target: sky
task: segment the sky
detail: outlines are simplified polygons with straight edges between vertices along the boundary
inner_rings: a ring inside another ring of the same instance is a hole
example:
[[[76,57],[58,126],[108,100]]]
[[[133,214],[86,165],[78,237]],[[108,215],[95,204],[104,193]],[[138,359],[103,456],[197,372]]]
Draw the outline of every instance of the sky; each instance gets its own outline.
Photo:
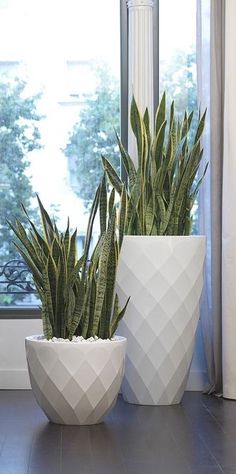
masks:
[[[65,59],[89,59],[95,57],[101,57],[109,62],[114,69],[118,68],[119,48],[119,0],[34,0],[5,0],[0,2],[0,57],[26,59],[31,61],[43,59],[48,61]]]
[[[160,35],[160,60],[170,60],[173,53],[176,49],[185,50],[190,46],[195,44],[196,40],[196,0],[159,0]]]

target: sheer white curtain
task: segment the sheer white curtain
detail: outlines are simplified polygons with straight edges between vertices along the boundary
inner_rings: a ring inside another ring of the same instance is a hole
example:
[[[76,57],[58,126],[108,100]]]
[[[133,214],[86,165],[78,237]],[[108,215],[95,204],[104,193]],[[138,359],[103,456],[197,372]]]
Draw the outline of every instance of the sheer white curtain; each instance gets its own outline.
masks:
[[[209,392],[215,392],[220,393],[223,389],[223,396],[227,398],[236,399],[236,237],[236,213],[234,208],[236,191],[236,57],[235,53],[236,37],[236,0],[198,0],[198,13],[197,17],[198,31],[198,46],[197,51],[198,67],[199,99],[203,106],[208,106],[208,121],[205,137],[205,159],[210,161],[210,168],[200,195],[199,207],[200,231],[207,234],[208,242],[208,252],[206,266],[206,281],[202,312],[202,323],[209,377]]]
[[[210,393],[221,393],[222,389],[222,296],[221,264],[222,242],[222,174],[223,152],[223,107],[224,85],[223,77],[224,65],[224,0],[197,0],[197,61],[198,83],[198,97],[202,109],[207,107],[207,119],[203,145],[204,149],[204,160],[209,162],[208,171],[199,195],[199,221],[200,233],[207,235],[207,250],[205,284],[201,318],[205,351],[208,369],[209,385],[206,390]]]
[[[224,119],[224,144],[223,167],[223,195],[222,212],[223,218],[222,251],[222,302],[223,306],[222,317],[223,365],[223,394],[226,398],[236,399],[236,213],[235,209],[236,195],[236,56],[235,52],[236,38],[236,0],[227,0],[225,3],[225,96]]]

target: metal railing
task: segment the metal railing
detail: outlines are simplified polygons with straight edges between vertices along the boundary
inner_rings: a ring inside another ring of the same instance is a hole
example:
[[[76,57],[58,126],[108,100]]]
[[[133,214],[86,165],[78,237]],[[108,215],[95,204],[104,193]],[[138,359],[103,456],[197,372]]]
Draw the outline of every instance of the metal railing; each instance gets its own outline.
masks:
[[[29,294],[36,293],[36,291],[33,283],[33,279],[30,271],[24,261],[20,260],[11,260],[6,263],[1,265],[0,266],[0,294],[4,295],[5,294],[17,295],[18,294]]]

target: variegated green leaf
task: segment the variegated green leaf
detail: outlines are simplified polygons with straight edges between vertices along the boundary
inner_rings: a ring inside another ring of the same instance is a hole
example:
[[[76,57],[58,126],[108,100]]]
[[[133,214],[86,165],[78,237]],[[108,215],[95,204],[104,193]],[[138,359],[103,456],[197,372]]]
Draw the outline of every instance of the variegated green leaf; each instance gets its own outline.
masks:
[[[166,119],[166,93],[164,92],[162,96],[161,100],[157,109],[155,117],[155,136],[157,136],[159,132],[159,131]]]
[[[164,121],[161,125],[159,129],[158,133],[154,142],[153,155],[154,158],[156,163],[157,170],[159,169],[162,164],[163,160],[163,155],[164,149],[163,151],[165,136],[165,131],[167,123],[167,121]]]
[[[97,334],[100,321],[107,284],[108,276],[108,264],[110,252],[112,236],[113,236],[114,228],[116,217],[116,213],[114,208],[108,228],[101,251],[101,257],[99,263],[99,269],[97,283],[96,298],[93,329],[93,334],[95,335]]]
[[[43,297],[44,307],[50,322],[51,327],[52,325],[52,330],[56,337],[60,337],[55,326],[54,315],[52,300],[52,298],[49,281],[48,278],[48,274],[47,267],[43,268],[42,276],[43,280],[43,291],[44,299]]]
[[[118,222],[119,242],[119,249],[121,249],[122,244],[125,231],[126,220],[127,214],[127,195],[125,185],[123,185],[123,187],[120,200],[119,211]]]
[[[107,217],[107,196],[106,181],[105,174],[104,174],[102,179],[100,191],[99,205],[100,223],[100,230],[101,234],[105,233],[106,231],[107,223],[106,225]]]
[[[84,301],[83,315],[82,328],[82,337],[86,338],[87,336],[89,325],[90,307],[91,300],[92,284],[88,284]]]
[[[151,235],[154,223],[155,217],[154,200],[152,195],[149,200],[148,206],[147,206],[145,214],[145,235]]]
[[[114,206],[115,198],[115,188],[112,188],[109,198],[108,208],[109,212],[109,218],[111,217]]]
[[[50,242],[52,239],[54,235],[53,224],[47,212],[43,206],[41,201],[38,195],[36,195],[37,197],[38,202],[40,211],[41,218],[44,231],[47,242]]]
[[[87,264],[87,263],[91,241],[93,226],[99,204],[100,192],[100,185],[97,189],[92,205],[89,218],[86,235],[84,250],[83,258],[82,271],[82,277],[81,275],[82,281],[85,277],[85,275]]]
[[[143,167],[142,166],[143,157],[144,149],[144,126],[142,117],[134,97],[133,97],[131,102],[130,115],[130,121],[132,129],[136,139],[137,144],[138,160],[139,166]]]
[[[40,287],[43,287],[43,280],[41,271],[39,271],[34,262],[30,257],[27,252],[25,252],[23,248],[19,246],[16,242],[13,242],[13,243],[23,258],[30,269],[32,273],[34,279]]]
[[[84,285],[82,280],[81,283],[79,287],[77,296],[75,302],[75,306],[74,313],[73,313],[70,327],[69,332],[69,337],[71,340],[76,331],[79,325],[80,321],[82,317],[83,305],[84,307],[85,290]]]
[[[125,149],[121,142],[117,133],[116,132],[116,136],[121,155],[122,162],[126,171],[127,175],[128,175],[129,185],[131,189],[135,183],[136,177],[136,171],[133,160],[131,158],[128,153]]]
[[[115,170],[109,162],[103,155],[102,157],[102,161],[104,170],[106,173],[109,180],[111,184],[120,195],[122,191],[122,182]]]
[[[115,303],[115,309],[112,320],[111,325],[110,333],[111,337],[113,336],[117,328],[120,321],[123,317],[126,311],[130,298],[128,298],[125,305],[121,311],[117,310],[118,303],[116,298]],[[117,299],[117,294],[116,297]]]
[[[206,118],[207,108],[204,112],[204,113],[200,119],[197,129],[197,130],[194,141],[195,144],[199,141],[203,132],[205,125],[205,120]]]

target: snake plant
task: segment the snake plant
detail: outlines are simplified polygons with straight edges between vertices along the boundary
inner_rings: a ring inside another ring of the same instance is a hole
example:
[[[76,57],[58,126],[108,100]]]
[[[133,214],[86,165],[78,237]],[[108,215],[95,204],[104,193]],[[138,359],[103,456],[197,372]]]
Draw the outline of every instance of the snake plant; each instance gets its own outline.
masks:
[[[132,129],[136,139],[138,164],[137,170],[129,154],[122,144],[117,134],[116,135],[123,165],[127,175],[125,190],[121,180],[107,158],[102,156],[103,166],[111,184],[121,196],[122,204],[126,193],[125,233],[133,235],[190,235],[192,228],[192,218],[191,211],[201,183],[207,170],[206,166],[200,178],[198,174],[203,152],[200,141],[204,128],[206,110],[202,116],[199,112],[197,124],[193,138],[191,139],[193,132],[193,112],[189,113],[185,112],[182,121],[177,120],[175,112],[175,103],[172,102],[168,115],[166,108],[166,96],[164,92],[156,112],[153,137],[150,130],[150,122],[148,109],[142,117],[134,97],[131,104],[130,119]]]
[[[38,201],[42,223],[43,233],[39,232],[23,207],[28,223],[29,228],[27,231],[19,220],[9,224],[17,239],[14,243],[32,273],[35,285],[42,304],[42,316],[44,337],[49,340],[53,337],[69,338],[71,340],[74,335],[86,338],[97,336],[102,339],[111,338],[125,312],[128,301],[123,309],[119,308],[118,298],[115,292],[115,281],[118,256],[121,240],[123,221],[120,210],[119,224],[120,230],[119,240],[116,232],[118,216],[118,212],[114,203],[114,192],[113,190],[108,201],[105,175],[95,195],[89,218],[83,255],[77,260],[76,243],[77,232],[70,233],[69,219],[66,232],[60,232],[56,224],[49,216],[38,196]],[[101,232],[97,243],[91,255],[91,241],[94,219],[99,211]]]

